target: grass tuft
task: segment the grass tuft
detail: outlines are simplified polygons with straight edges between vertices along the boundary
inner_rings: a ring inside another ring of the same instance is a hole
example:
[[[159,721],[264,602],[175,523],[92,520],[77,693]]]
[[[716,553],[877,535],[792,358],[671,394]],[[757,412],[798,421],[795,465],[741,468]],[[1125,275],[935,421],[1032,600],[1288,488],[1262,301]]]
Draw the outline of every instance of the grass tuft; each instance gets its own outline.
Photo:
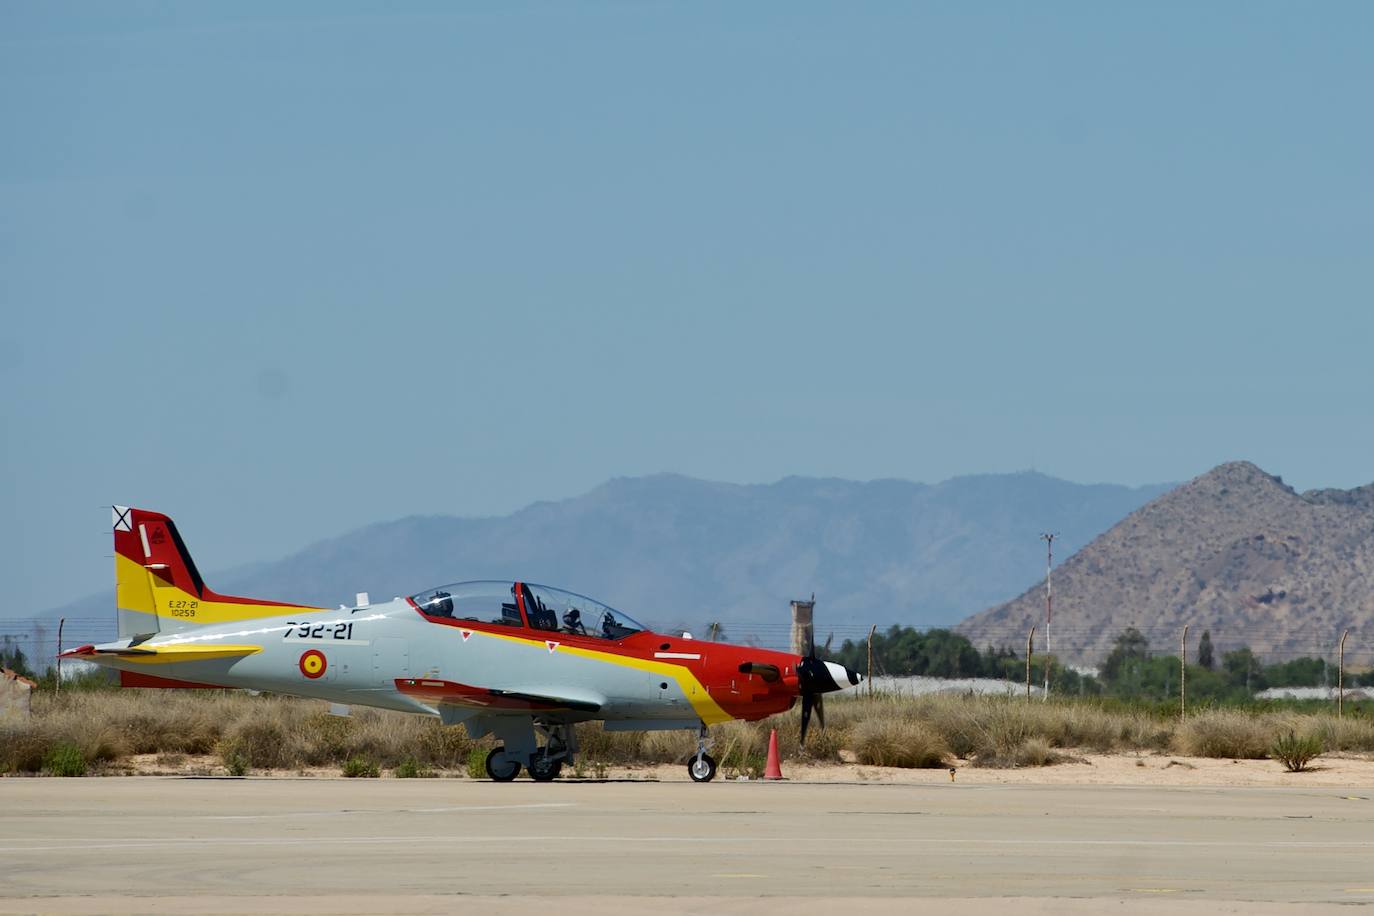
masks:
[[[81,749],[72,743],[62,743],[53,748],[44,758],[43,771],[48,775],[60,777],[77,777],[84,776],[88,769],[88,763]]]
[[[857,761],[862,764],[906,768],[942,768],[948,766],[949,748],[943,737],[932,728],[917,721],[869,719],[855,726],[852,742]]]
[[[1179,726],[1174,735],[1174,743],[1178,752],[1186,756],[1240,759],[1266,759],[1275,734],[1274,725],[1268,718],[1234,710],[1211,710],[1189,717]]]

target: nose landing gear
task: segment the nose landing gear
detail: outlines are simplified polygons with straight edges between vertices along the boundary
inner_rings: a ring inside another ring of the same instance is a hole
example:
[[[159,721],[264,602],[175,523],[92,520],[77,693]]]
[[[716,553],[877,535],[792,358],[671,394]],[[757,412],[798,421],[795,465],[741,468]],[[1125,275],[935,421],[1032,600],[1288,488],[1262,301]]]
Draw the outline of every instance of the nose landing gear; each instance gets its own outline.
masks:
[[[698,739],[698,745],[696,755],[688,762],[688,771],[692,780],[696,782],[708,782],[713,779],[717,771],[717,763],[715,759],[705,752],[710,743],[705,724],[699,728]]]

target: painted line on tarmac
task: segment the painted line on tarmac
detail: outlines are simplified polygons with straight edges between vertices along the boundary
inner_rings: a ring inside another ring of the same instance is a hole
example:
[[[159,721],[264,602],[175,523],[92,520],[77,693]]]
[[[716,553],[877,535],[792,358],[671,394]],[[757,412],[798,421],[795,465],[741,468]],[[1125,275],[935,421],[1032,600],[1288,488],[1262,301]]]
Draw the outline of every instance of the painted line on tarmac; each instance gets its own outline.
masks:
[[[329,811],[307,811],[287,813],[238,815],[203,815],[193,816],[183,819],[208,820],[241,820],[286,819],[301,817],[328,817],[362,815],[438,813],[451,813],[529,809],[543,809],[576,807],[578,803],[530,803],[522,804],[454,806],[448,807],[391,809],[348,809]]]
[[[640,843],[673,843],[754,844],[759,837],[721,836],[639,836],[577,835],[484,835],[480,836],[462,835],[418,837],[413,835],[285,838],[274,836],[252,837],[146,837],[112,838],[92,843],[75,837],[55,846],[26,845],[0,848],[0,852],[77,851],[129,848],[172,848],[190,845],[207,846],[308,846],[376,844],[530,843],[534,842],[635,844]],[[1243,842],[1215,841],[1136,840],[1124,839],[1102,840],[909,838],[895,837],[828,837],[790,837],[787,842],[793,846],[806,843],[814,845],[869,844],[916,846],[980,845],[987,846],[1144,847],[1286,849],[1374,849],[1374,841],[1266,841]]]

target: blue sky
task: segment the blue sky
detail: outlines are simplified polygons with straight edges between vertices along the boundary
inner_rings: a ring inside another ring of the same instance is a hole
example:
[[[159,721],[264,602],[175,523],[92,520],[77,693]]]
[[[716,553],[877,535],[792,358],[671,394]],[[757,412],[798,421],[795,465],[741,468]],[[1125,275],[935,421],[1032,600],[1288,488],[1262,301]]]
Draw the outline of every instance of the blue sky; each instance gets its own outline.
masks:
[[[206,569],[270,557],[360,524],[417,512],[484,514],[578,493],[609,477],[667,470],[744,483],[796,474],[925,479],[1031,468],[1075,480],[1138,483],[1189,478],[1226,459],[1249,458],[1301,488],[1374,481],[1371,273],[1374,269],[1373,7],[1367,4],[787,4],[4,4],[0,12],[0,388],[3,400],[0,560],[13,613],[48,607],[108,583],[108,502],[141,504],[174,514]]]

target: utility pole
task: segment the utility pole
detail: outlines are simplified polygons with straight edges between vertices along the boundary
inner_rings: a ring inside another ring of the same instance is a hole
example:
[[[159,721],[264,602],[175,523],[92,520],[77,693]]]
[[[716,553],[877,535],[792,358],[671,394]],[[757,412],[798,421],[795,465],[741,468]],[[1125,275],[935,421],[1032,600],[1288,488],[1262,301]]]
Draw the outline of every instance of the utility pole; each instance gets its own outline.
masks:
[[[1031,695],[1031,668],[1035,627],[1033,624],[1028,635],[1026,658],[1026,674],[1025,681],[1026,701],[1029,702]]]
[[[1058,533],[1041,533],[1041,539],[1045,541],[1047,546],[1046,587],[1046,628],[1045,632],[1046,658],[1044,676],[1044,700],[1048,700],[1050,685],[1050,669],[1052,653],[1051,634],[1052,612],[1052,591],[1051,586],[1052,552],[1053,543]]]
[[[1349,632],[1346,628],[1341,638],[1338,649],[1338,718],[1343,718],[1343,702],[1344,698],[1343,673],[1344,646]]]
[[[1181,689],[1180,694],[1180,710],[1181,718],[1186,717],[1186,675],[1187,635],[1189,627],[1186,623],[1183,629],[1181,640],[1180,661]]]

